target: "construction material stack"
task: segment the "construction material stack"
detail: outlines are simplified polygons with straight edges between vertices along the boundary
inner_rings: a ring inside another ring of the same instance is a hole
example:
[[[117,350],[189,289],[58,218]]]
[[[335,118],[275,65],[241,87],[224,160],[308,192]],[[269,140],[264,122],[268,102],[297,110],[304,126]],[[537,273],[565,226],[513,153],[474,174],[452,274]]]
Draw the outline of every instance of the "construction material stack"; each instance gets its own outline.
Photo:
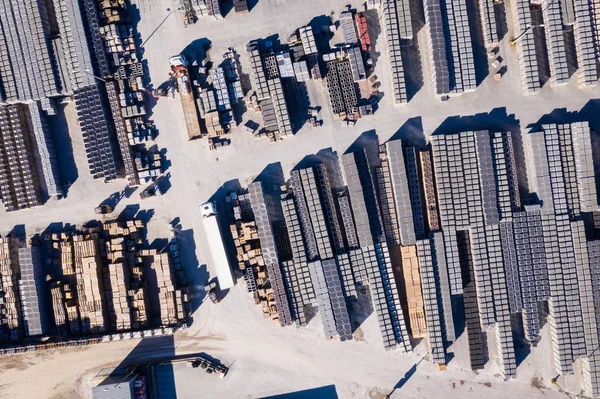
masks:
[[[351,57],[344,51],[337,53],[324,54],[323,58],[326,64],[326,81],[332,107],[332,111],[335,117],[351,121],[355,121],[359,119],[360,115],[358,111],[358,101],[355,84],[356,78],[360,80],[366,76],[364,69],[364,64],[361,72],[358,62],[362,63],[362,56],[358,47],[348,51],[354,55]],[[354,50],[358,50],[359,54],[355,54]]]
[[[39,245],[29,246],[23,241],[21,241],[18,250],[18,262],[20,267],[19,290],[19,294],[21,301],[23,320],[24,332],[27,337],[46,334],[49,330],[50,326],[49,313],[47,309],[47,290],[44,271],[41,247]]]
[[[174,272],[170,257],[168,253],[158,253],[152,250],[142,250],[141,255],[145,257],[148,256],[151,261],[150,267],[156,274],[158,289],[158,296],[160,308],[160,324],[164,326],[172,326],[177,325],[185,319],[184,306],[183,308],[184,293],[175,287],[174,282]]]
[[[515,37],[511,43],[517,48],[522,91],[524,95],[537,94],[541,87],[536,51],[535,40],[532,30],[533,23],[530,8],[530,0],[517,0],[511,3],[513,19],[513,23],[515,27]]]
[[[15,258],[17,241],[11,237],[0,237],[0,337],[0,341],[17,341],[22,337],[23,331],[21,312],[21,305],[18,290],[18,264]]]
[[[412,27],[412,23],[408,1],[384,0],[382,2],[380,11],[383,22],[383,29],[387,43],[388,55],[392,80],[393,98],[394,105],[404,105],[408,102],[401,49],[402,45],[410,45],[413,37]]]

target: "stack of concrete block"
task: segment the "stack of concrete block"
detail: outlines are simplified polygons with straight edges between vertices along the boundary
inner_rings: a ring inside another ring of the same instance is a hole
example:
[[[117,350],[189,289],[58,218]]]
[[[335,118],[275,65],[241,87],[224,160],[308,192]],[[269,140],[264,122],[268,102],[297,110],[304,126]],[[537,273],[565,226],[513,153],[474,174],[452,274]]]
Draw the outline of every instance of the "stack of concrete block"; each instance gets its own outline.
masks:
[[[598,84],[598,74],[596,64],[598,49],[598,43],[595,37],[594,15],[595,13],[593,9],[596,2],[585,0],[573,0],[573,4],[575,17],[574,29],[575,43],[578,67],[577,74],[578,88],[592,87]]]
[[[389,245],[400,245],[400,232],[396,210],[394,199],[392,180],[389,164],[385,150],[385,146],[380,146],[380,156],[381,166],[375,169],[375,178],[377,183],[379,202],[382,215],[382,219],[384,226],[386,241]]]
[[[322,264],[320,260],[308,263],[315,292],[316,300],[323,329],[324,334],[326,338],[336,337],[338,334],[336,327],[335,318],[325,276]]]
[[[345,249],[342,232],[340,226],[332,190],[332,185],[326,163],[320,163],[315,167],[317,178],[317,182],[319,186],[323,202],[325,215],[331,234],[332,243],[335,249],[336,253],[342,253]]]
[[[344,295],[348,299],[356,299],[357,295],[356,285],[349,255],[348,253],[336,255],[336,260],[341,281]]]
[[[387,44],[391,75],[392,75],[392,84],[394,105],[405,105],[407,102],[407,95],[401,48],[403,41],[412,40],[412,25],[410,17],[410,10],[408,7],[408,2],[403,1],[399,2],[395,0],[386,0],[382,3],[381,12],[381,16],[383,20],[383,27]],[[403,8],[408,8],[408,13],[404,12]],[[397,6],[400,5],[400,14]]]
[[[513,19],[513,23],[515,27],[515,33],[517,52],[518,56],[522,90],[524,95],[536,94],[541,88],[534,37],[531,26],[533,25],[530,8],[530,2],[527,0],[517,0],[511,3]]]
[[[363,59],[360,47],[353,47],[347,50],[348,55],[353,78],[354,82],[358,82],[362,80],[366,79],[366,73]]]
[[[108,329],[104,318],[105,311],[104,307],[103,280],[101,276],[102,270],[102,261],[99,250],[97,235],[91,235],[87,236],[81,235],[73,235],[74,260],[77,283],[77,296],[83,333],[103,333]]]
[[[0,101],[19,101],[38,100],[44,97],[57,94],[59,90],[59,85],[57,77],[54,72],[50,41],[50,29],[46,16],[45,3],[34,0],[15,2],[4,0],[0,4],[0,18],[4,32],[0,41],[0,75],[2,76]],[[35,78],[28,77],[27,71],[35,71]]]
[[[451,87],[452,93],[458,94],[476,89],[476,81],[472,41],[468,17],[466,0],[452,0],[446,3],[447,20],[447,24],[449,31],[449,37],[445,38],[450,45],[446,46],[455,49],[451,55],[451,61],[448,63],[454,65],[454,75],[450,80],[455,84]]]
[[[316,242],[318,254],[321,259],[329,259],[333,257],[333,249],[331,243],[331,239],[328,232],[324,210],[319,193],[314,171],[311,167],[299,170],[302,184],[302,192],[295,192],[295,195],[304,195]]]
[[[542,10],[544,22],[547,52],[550,69],[550,80],[552,85],[555,86],[567,84],[569,80],[567,53],[563,31],[563,23],[561,9],[561,2],[549,1],[542,1]]]
[[[429,63],[431,68],[430,73],[435,83],[434,88],[434,94],[439,96],[448,94],[450,91],[450,73],[448,64],[448,60],[451,55],[446,54],[446,42],[444,30],[444,19],[442,15],[442,8],[440,0],[423,0],[425,22],[427,26],[427,39],[429,47]]]
[[[352,12],[350,11],[345,11],[340,14],[340,24],[343,31],[344,36],[344,40],[346,44],[353,45],[358,43],[357,33]]]
[[[421,150],[419,153],[421,176],[423,187],[426,215],[427,224],[430,231],[436,231],[441,229],[440,223],[438,206],[436,196],[431,152],[432,150]]]
[[[338,191],[336,196],[336,200],[342,221],[346,242],[349,249],[355,249],[359,247],[359,243],[357,234],[352,214],[352,209],[350,203],[349,197],[345,191]]]
[[[583,369],[584,385],[588,395],[597,397],[600,393],[600,354],[594,350],[600,343],[600,332],[599,328],[600,324],[599,316],[600,302],[600,293],[597,288],[600,283],[600,240],[587,241],[587,252],[589,264],[589,270],[582,262],[580,265],[578,279],[580,283],[580,288],[582,307],[584,318],[584,327],[586,331],[586,342],[587,356],[583,360]]]
[[[0,106],[0,193],[5,209],[9,212],[34,207],[41,204],[38,176],[35,167],[32,137],[29,131],[26,111],[27,105],[16,105]],[[18,169],[15,165],[19,165]]]
[[[43,182],[45,193],[50,197],[63,195],[63,191],[60,176],[59,167],[51,131],[45,116],[42,111],[38,102],[29,103],[29,114],[31,123],[33,140],[35,144],[36,151],[34,156],[39,165],[38,170],[40,177],[40,181]],[[32,147],[31,151],[35,151]]]
[[[495,14],[495,8],[494,10],[495,2],[492,0],[478,0],[479,10],[482,29],[484,42],[484,46],[487,48],[491,48],[497,44],[499,40],[498,36],[496,19]]]
[[[281,136],[287,136],[293,133],[290,119],[282,84],[279,78],[269,79],[267,83],[268,83],[269,92],[273,102],[278,129]]]
[[[598,202],[596,194],[596,188],[592,147],[592,142],[590,138],[590,125],[586,122],[576,122],[571,125],[572,143],[575,162],[576,178],[574,179],[577,183],[580,208],[582,212],[593,212],[598,210]]]
[[[177,301],[180,300],[180,295],[173,282],[173,274],[171,261],[168,253],[151,253],[151,251],[143,250],[139,254],[144,257],[150,257],[151,261],[151,269],[155,271],[157,280],[160,311],[160,318],[162,326],[169,326],[176,325],[180,318]]]
[[[33,336],[46,334],[50,327],[50,321],[48,317],[46,298],[47,294],[45,276],[43,269],[43,261],[40,246],[32,246],[20,245],[18,252],[18,263],[20,267],[19,292],[21,303],[25,336]]]
[[[305,55],[316,54],[318,53],[318,51],[315,40],[313,31],[311,26],[306,26],[299,29],[299,33]]]
[[[401,247],[401,257],[402,271],[404,278],[406,296],[408,308],[408,319],[413,338],[422,338],[426,336],[427,332],[427,328],[424,310],[424,299],[417,253],[417,246],[412,245]],[[430,278],[432,277],[428,274],[424,274]]]
[[[406,155],[406,172],[408,180],[408,185],[410,194],[415,234],[416,238],[419,239],[425,238],[425,228],[423,210],[421,196],[421,185],[419,181],[419,176],[418,163],[416,149],[413,147],[408,147],[405,149]]]
[[[414,245],[416,242],[416,238],[413,205],[411,199],[411,193],[409,189],[409,181],[407,173],[403,149],[403,144],[401,140],[393,140],[386,143],[386,152],[390,170],[393,191],[398,224],[400,228],[400,241],[402,245]]]
[[[326,74],[325,78],[326,82],[333,113],[335,117],[344,118],[346,115],[345,110],[345,106],[341,88],[339,83],[339,79],[336,66],[337,61],[334,60],[326,62]]]
[[[117,158],[113,142],[113,134],[111,125],[109,122],[108,113],[104,106],[104,101],[99,85],[93,84],[76,91],[74,95],[79,125],[80,125],[84,139],[84,143],[91,174],[96,179],[113,180],[121,177],[120,166],[120,162]]]
[[[68,325],[68,320],[65,305],[65,301],[64,294],[61,282],[55,282],[49,282],[49,288],[50,292],[52,309],[53,309],[54,325],[57,329],[59,334],[61,335],[67,331]]]
[[[225,79],[225,74],[222,67],[218,67],[210,69],[210,78],[212,82],[214,88],[215,94],[217,101],[217,109],[220,111],[225,111],[231,109],[231,105],[228,92],[227,83]]]
[[[269,90],[265,74],[263,67],[261,55],[258,42],[253,41],[248,44],[247,49],[249,56],[252,73],[251,75],[252,79],[252,85],[256,94],[258,99],[261,100],[270,97]]]
[[[335,322],[336,331],[341,341],[352,340],[352,328],[351,326],[345,299],[335,259],[325,259],[322,263],[324,277],[327,287],[329,297]]]
[[[304,305],[303,294],[303,288],[299,279],[295,265],[293,260],[289,260],[281,262],[281,266],[283,281],[289,292],[289,301],[291,305],[291,316],[296,322],[297,326],[305,326],[307,322]]]
[[[8,336],[0,338],[11,340],[17,340],[21,338],[23,327],[20,320],[21,304],[18,289],[18,269],[15,257],[17,254],[15,253],[17,244],[16,239],[10,237],[0,238],[0,327],[4,329],[8,330]]]

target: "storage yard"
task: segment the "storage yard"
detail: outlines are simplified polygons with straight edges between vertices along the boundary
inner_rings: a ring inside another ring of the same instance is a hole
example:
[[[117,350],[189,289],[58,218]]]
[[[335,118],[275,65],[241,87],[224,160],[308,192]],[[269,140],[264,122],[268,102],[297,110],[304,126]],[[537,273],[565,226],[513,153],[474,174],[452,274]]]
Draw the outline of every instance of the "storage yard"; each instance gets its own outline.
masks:
[[[120,1],[56,0],[50,13],[40,2],[26,1],[20,8],[5,0],[0,18],[7,40],[0,43],[0,245],[1,397],[92,397],[92,388],[115,366],[149,365],[149,376],[128,378],[138,397],[238,397],[263,397],[319,388],[341,398],[426,397],[553,398],[600,395],[598,247],[597,130],[600,126],[595,9],[588,2],[470,1],[350,1],[292,1],[142,0]],[[177,361],[178,356],[201,357],[208,353],[230,369],[222,380]],[[208,283],[216,277],[221,286],[209,300]],[[93,208],[110,203],[108,215],[98,216]],[[140,196],[146,184],[160,195]],[[30,27],[21,33],[9,27],[23,23]],[[41,72],[37,80],[28,75],[29,67]]]

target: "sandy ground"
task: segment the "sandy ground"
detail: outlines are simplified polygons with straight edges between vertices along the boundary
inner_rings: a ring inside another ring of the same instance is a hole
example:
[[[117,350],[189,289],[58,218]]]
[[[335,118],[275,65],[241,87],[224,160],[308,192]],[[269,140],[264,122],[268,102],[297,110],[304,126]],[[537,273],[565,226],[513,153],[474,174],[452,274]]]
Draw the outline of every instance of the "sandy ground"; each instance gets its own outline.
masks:
[[[519,131],[557,109],[568,111],[596,110],[593,99],[600,98],[600,89],[577,90],[574,77],[570,85],[554,89],[546,85],[539,95],[526,97],[521,94],[516,52],[507,45],[508,33],[500,45],[500,52],[509,70],[499,83],[488,76],[476,91],[443,103],[433,98],[430,75],[423,76],[423,85],[407,106],[396,108],[392,106],[390,78],[383,37],[373,38],[378,58],[375,71],[381,82],[384,94],[377,115],[363,119],[351,129],[331,117],[325,86],[311,82],[308,87],[312,105],[322,106],[323,127],[317,129],[306,126],[293,137],[280,142],[256,141],[238,128],[232,133],[232,146],[218,151],[209,151],[204,140],[188,142],[179,100],[160,99],[152,109],[152,118],[160,131],[155,144],[167,151],[171,187],[163,197],[139,201],[136,192],[121,201],[115,211],[147,210],[153,214],[149,226],[150,239],[168,236],[168,223],[178,217],[184,233],[181,256],[193,285],[203,285],[211,269],[198,206],[226,187],[245,186],[270,165],[279,167],[286,173],[306,156],[327,149],[342,153],[365,132],[374,132],[382,142],[393,136],[409,139],[418,143],[434,132],[486,128]],[[197,397],[198,392],[206,392],[206,397],[258,397],[334,384],[339,397],[374,398],[391,391],[426,351],[422,344],[414,356],[382,351],[377,343],[377,320],[372,316],[360,327],[366,341],[345,343],[323,340],[318,334],[318,316],[305,331],[292,328],[281,329],[260,318],[259,310],[250,304],[241,287],[236,287],[220,305],[204,304],[194,315],[193,328],[175,338],[176,353],[207,352],[233,365],[231,374],[223,381],[191,375],[194,371],[178,366],[174,369],[178,398]],[[144,57],[147,61],[152,86],[157,87],[168,77],[168,57],[190,47],[197,47],[200,39],[211,40],[213,60],[232,45],[240,53],[244,73],[250,73],[244,46],[251,40],[276,34],[284,41],[297,28],[308,23],[313,17],[341,11],[345,4],[359,5],[360,1],[306,0],[260,0],[250,14],[240,16],[232,13],[220,21],[202,19],[195,25],[184,28],[177,13],[172,14],[146,44]],[[136,346],[134,342],[104,344],[87,348],[14,356],[0,359],[0,398],[57,398],[88,397],[90,379],[104,366],[118,364]],[[549,334],[546,325],[544,338],[519,368],[517,381],[502,382],[498,377],[494,357],[479,375],[466,370],[466,337],[461,337],[454,346],[456,356],[445,373],[439,372],[425,360],[392,397],[434,397],[440,394],[450,397],[512,398],[563,397],[554,391],[534,389],[531,378],[538,378],[545,387],[556,374],[552,368]],[[108,184],[91,179],[86,162],[81,135],[76,125],[72,103],[65,111],[70,130],[59,142],[59,154],[73,161],[63,162],[68,176],[75,176],[67,197],[33,210],[7,214],[0,208],[0,233],[6,233],[18,225],[30,234],[42,232],[53,223],[80,224],[95,217],[92,209],[110,195],[123,189],[124,181]],[[141,16],[138,28],[144,41],[176,5],[173,0],[135,0]],[[404,67],[429,71],[425,33],[416,23],[420,54]],[[574,392],[580,392],[576,378],[564,382]],[[260,120],[257,115],[247,111],[243,119]],[[140,358],[153,354],[153,349],[140,351]],[[163,354],[172,353],[172,345],[166,345]]]

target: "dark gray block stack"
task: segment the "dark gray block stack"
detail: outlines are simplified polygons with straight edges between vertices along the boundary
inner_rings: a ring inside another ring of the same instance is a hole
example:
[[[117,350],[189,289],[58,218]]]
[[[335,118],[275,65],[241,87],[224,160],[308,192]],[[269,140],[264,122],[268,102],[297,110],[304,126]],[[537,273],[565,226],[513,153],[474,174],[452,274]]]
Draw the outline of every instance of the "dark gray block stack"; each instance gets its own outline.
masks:
[[[499,224],[501,239],[501,245],[505,268],[507,286],[509,298],[509,305],[511,313],[518,313],[523,311],[524,293],[522,298],[521,286],[519,276],[519,265],[517,255],[517,246],[515,242],[515,235],[519,236],[518,240],[528,241],[528,232],[526,228],[523,232],[521,225],[517,226],[517,215],[516,213],[514,221],[504,221]],[[533,326],[529,327],[524,317],[524,323],[526,332],[525,336],[529,340],[532,335],[528,332],[537,333]],[[533,293],[527,292],[527,296],[533,298],[534,309],[537,316],[537,305],[535,291],[535,287],[533,287]],[[529,272],[534,270],[531,264]],[[533,272],[531,276],[533,279]],[[522,219],[526,220],[526,217]]]
[[[108,102],[110,107],[112,119],[114,122],[121,158],[123,162],[125,175],[129,186],[136,186],[138,183],[137,175],[132,152],[129,145],[128,134],[125,125],[124,119],[121,114],[121,110],[118,93],[118,84],[113,81],[106,83],[105,87],[106,89]]]
[[[282,326],[291,325],[293,321],[287,296],[286,289],[281,272],[270,218],[265,199],[261,182],[252,182],[248,188],[249,194],[254,214],[263,256],[272,288],[280,324]]]
[[[281,77],[281,76],[276,56],[274,52],[271,51],[262,55],[262,64],[264,69],[265,77],[267,81],[272,79]]]
[[[445,330],[443,317],[444,313],[439,285],[438,273],[434,267],[433,256],[431,247],[433,243],[430,239],[417,240],[417,253],[424,305],[425,317],[432,361],[439,364],[446,364]]]
[[[121,166],[114,147],[112,127],[109,121],[108,113],[104,105],[104,100],[99,86],[95,84],[75,91],[74,95],[78,119],[84,139],[84,143],[90,171],[94,179],[103,179],[109,181],[121,177]]]
[[[480,16],[484,42],[484,47],[489,48],[495,46],[498,42],[498,36],[494,5],[495,4],[493,0],[478,0]]]
[[[28,131],[26,116],[27,105],[14,105],[0,106],[0,196],[7,212],[34,207],[41,204],[38,176],[33,155],[31,137]]]
[[[345,236],[347,245],[349,249],[354,249],[359,247],[358,237],[357,236],[352,213],[349,197],[345,191],[339,191],[336,197],[339,210],[342,221]]]
[[[308,168],[299,170],[303,188],[302,192],[297,195],[304,195],[308,209],[310,218],[316,241],[318,251],[320,259],[329,259],[333,257],[333,252],[330,239],[327,228],[326,219],[318,189],[313,168]]]
[[[453,49],[452,58],[453,70],[453,78],[454,84],[451,88],[452,92],[459,94],[468,91],[476,90],[476,82],[475,69],[473,55],[473,48],[471,38],[470,27],[467,13],[466,0],[448,0],[446,3],[447,23],[449,34],[446,38],[449,47]]]
[[[408,183],[411,201],[413,216],[415,235],[417,239],[425,238],[425,228],[423,211],[423,207],[421,199],[421,186],[419,180],[419,174],[416,150],[414,147],[408,147],[405,149],[406,153],[406,170],[408,179]]]
[[[575,161],[576,179],[578,190],[579,205],[582,212],[592,212],[598,210],[598,202],[596,192],[596,187],[592,149],[592,143],[590,137],[590,127],[588,122],[575,122],[570,125],[571,131],[574,161]]]
[[[378,191],[378,196],[384,228],[386,241],[390,245],[400,245],[400,232],[396,210],[394,200],[394,194],[391,175],[390,171],[389,162],[385,153],[385,149],[380,154],[381,162],[381,166],[375,169],[375,178]]]
[[[351,59],[347,58],[338,62],[336,65],[339,82],[344,102],[345,111],[347,115],[357,114],[358,110],[358,102],[354,80],[354,76],[351,64]]]
[[[256,279],[253,272],[252,268],[246,268],[243,275],[244,279],[247,289],[248,293],[252,293],[257,291],[258,289]]]
[[[578,88],[592,87],[598,84],[598,73],[596,64],[598,49],[597,42],[594,37],[594,21],[593,2],[588,0],[573,0],[573,5],[575,17],[575,22],[573,26],[574,32],[578,67],[577,74]]]
[[[386,142],[386,152],[390,171],[395,203],[395,208],[398,220],[400,239],[401,245],[414,245],[416,241],[415,226],[413,208],[409,186],[403,150],[403,145],[401,140],[395,140]]]
[[[346,44],[353,45],[358,43],[358,38],[357,33],[356,26],[354,22],[354,18],[352,12],[348,11],[345,11],[340,14],[340,23],[344,36],[344,40]]]
[[[28,104],[33,140],[35,143],[35,151],[34,158],[38,164],[37,168],[40,180],[43,182],[45,192],[49,197],[56,196],[62,196],[63,194],[58,162],[55,150],[51,131],[45,115],[43,113],[39,102],[33,102]]]
[[[446,337],[447,341],[453,341],[457,338],[455,336],[454,323],[452,309],[451,294],[448,267],[447,265],[444,244],[444,239],[442,231],[431,233],[432,248],[431,248],[433,267],[437,271],[439,282],[439,288],[441,300],[441,305],[443,310],[444,322]]]
[[[210,69],[210,78],[212,82],[213,88],[217,102],[217,110],[222,111],[230,110],[231,106],[225,73],[220,65],[219,67],[213,68]]]
[[[510,3],[512,7],[513,23],[515,27],[515,37],[519,39],[516,42],[522,90],[524,95],[536,94],[541,88],[537,58],[535,47],[534,35],[530,27],[533,23],[531,17],[530,4],[529,0],[515,0]]]
[[[20,1],[2,0],[0,4],[0,24],[2,31],[0,35],[0,101],[19,101],[38,100],[47,96],[57,94],[59,90],[59,84],[52,66],[51,47],[49,40],[49,27],[47,23],[43,2],[35,0],[24,0]],[[31,77],[26,71],[35,71],[35,79]]]
[[[294,194],[295,203],[301,227],[303,232],[306,245],[306,252],[309,260],[314,260],[318,258],[318,250],[316,237],[314,232],[306,199],[303,193],[302,179],[298,170],[292,170],[290,174],[290,181],[292,190]]]
[[[262,63],[258,42],[254,41],[248,43],[247,50],[249,54],[249,59],[251,68],[252,86],[257,95],[257,98],[260,100],[265,99],[270,97],[269,90]]]
[[[282,84],[281,83],[281,79],[275,78],[267,81],[271,98],[272,98],[277,120],[277,124],[280,135],[285,136],[291,135],[293,133],[287,105],[286,102]]]
[[[404,9],[398,15],[397,0],[383,0],[381,7],[381,18],[383,21],[383,30],[386,38],[392,83],[394,105],[404,105],[408,103],[401,48],[403,41],[412,40],[412,26],[410,16],[410,8],[407,14]],[[401,8],[408,8],[408,2],[401,1],[399,4]]]
[[[299,326],[305,326],[307,321],[304,309],[304,303],[300,282],[298,278],[293,260],[281,262],[281,267],[283,274],[283,281],[288,293],[289,293],[288,300],[291,305],[291,316]]]
[[[335,258],[339,272],[340,279],[341,279],[344,296],[348,299],[355,299],[357,296],[356,286],[353,273],[349,254],[338,254]]]
[[[442,14],[441,0],[423,0],[425,20],[427,27],[427,37],[429,48],[429,63],[431,68],[430,72],[434,82],[434,93],[439,96],[450,93],[450,82],[448,62],[448,56],[446,53],[446,48],[444,28],[444,20]]]
[[[352,340],[352,328],[351,326],[345,299],[335,259],[327,259],[322,262],[323,273],[327,286],[332,309],[335,321],[336,329],[341,341]]]
[[[598,396],[600,391],[600,353],[594,350],[600,343],[599,331],[600,321],[600,241],[595,240],[587,242],[589,265],[589,277],[585,273],[580,280],[580,289],[582,297],[582,302],[585,319],[587,357],[583,359],[583,371],[584,383],[588,394],[594,396]],[[594,308],[590,309],[590,304],[593,304]],[[587,269],[583,272],[587,273]]]
[[[353,274],[357,283],[366,284],[368,283],[368,278],[366,266],[365,261],[363,255],[363,250],[359,248],[353,249],[348,252]]]
[[[317,303],[325,337],[329,338],[338,335],[333,309],[322,264],[320,260],[308,263],[315,292]]]
[[[321,163],[315,167],[317,177],[317,182],[319,186],[324,208],[325,215],[331,234],[331,238],[335,253],[341,253],[345,251],[343,236],[340,225],[333,196],[331,184],[327,168],[327,164]]]
[[[542,4],[542,11],[544,22],[547,52],[550,69],[550,81],[553,86],[567,84],[569,80],[569,76],[567,54],[563,31],[563,25],[561,9],[561,3],[557,1],[544,1]]]
[[[98,74],[103,77],[111,75],[110,67],[106,53],[103,39],[100,33],[100,26],[98,18],[98,11],[96,7],[96,1],[92,0],[81,0],[81,7],[83,12],[83,16],[86,23],[87,31],[89,39],[90,50],[93,56],[94,65],[97,67]],[[140,75],[142,75],[141,67],[141,63],[133,64],[140,66]]]
[[[20,280],[18,282],[23,318],[24,331],[26,336],[33,336],[46,334],[50,326],[50,322],[47,310],[47,298],[45,275],[43,268],[43,261],[41,251],[41,247],[24,247],[18,248],[18,258],[21,274]]]
[[[332,111],[335,116],[345,116],[345,106],[341,88],[339,84],[339,80],[336,67],[337,61],[334,60],[326,62],[326,82],[331,104],[332,108]]]

